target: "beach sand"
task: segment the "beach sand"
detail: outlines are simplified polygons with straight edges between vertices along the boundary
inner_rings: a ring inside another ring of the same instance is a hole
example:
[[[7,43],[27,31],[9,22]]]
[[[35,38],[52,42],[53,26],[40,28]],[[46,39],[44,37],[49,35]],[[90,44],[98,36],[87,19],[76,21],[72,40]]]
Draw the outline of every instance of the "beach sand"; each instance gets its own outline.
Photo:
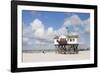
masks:
[[[81,60],[90,59],[90,51],[79,51],[79,53],[77,54],[60,54],[53,52],[48,52],[44,54],[45,53],[23,53],[23,62],[38,62],[51,61],[60,61],[73,60]]]

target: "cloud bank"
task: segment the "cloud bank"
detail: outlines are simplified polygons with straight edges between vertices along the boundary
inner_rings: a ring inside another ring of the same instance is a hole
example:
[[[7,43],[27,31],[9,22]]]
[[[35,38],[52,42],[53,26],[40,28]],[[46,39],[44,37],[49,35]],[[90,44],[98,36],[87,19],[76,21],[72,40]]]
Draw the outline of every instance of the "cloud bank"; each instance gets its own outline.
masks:
[[[55,30],[53,27],[54,26],[51,26],[47,28],[44,26],[47,24],[43,24],[43,22],[37,18],[38,19],[33,20],[26,28],[23,23],[23,49],[34,49],[32,48],[38,49],[43,48],[42,45],[47,46],[49,49],[49,47],[53,49],[54,48],[53,43],[53,38],[58,35],[58,36],[61,35],[67,35],[69,32],[68,32],[70,28],[70,32],[70,33],[77,34],[80,36],[80,43],[86,43],[86,41],[84,41],[84,36],[82,35],[85,35],[87,33],[88,36],[90,33],[90,20],[89,18],[85,20],[79,19],[81,18],[77,15],[73,15],[69,17],[64,20],[64,24],[62,24],[62,26],[58,29]],[[39,46],[40,44],[40,48]]]

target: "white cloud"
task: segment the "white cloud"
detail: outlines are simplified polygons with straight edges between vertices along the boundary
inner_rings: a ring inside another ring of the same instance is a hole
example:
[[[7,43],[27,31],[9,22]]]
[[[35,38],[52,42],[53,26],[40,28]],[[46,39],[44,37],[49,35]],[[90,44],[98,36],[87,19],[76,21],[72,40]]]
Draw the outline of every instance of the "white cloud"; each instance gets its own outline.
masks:
[[[39,29],[44,29],[44,25],[42,23],[39,19],[35,19],[31,24],[32,28],[32,30],[36,30],[35,31]]]
[[[75,25],[80,25],[85,28],[84,30],[79,28],[80,27],[73,27],[75,28],[75,32],[71,32],[74,34],[78,34],[80,36],[84,33],[82,32],[89,31],[90,31],[90,19],[84,20],[84,21],[79,18],[79,16],[75,15],[72,16],[66,19],[64,23],[61,28],[54,30],[54,28],[52,27],[45,28],[45,25],[44,27],[45,23],[44,25],[41,20],[37,19],[33,20],[32,24],[31,22],[29,26],[23,28],[23,44],[25,44],[24,48],[26,45],[28,49],[29,48],[33,48],[35,46],[33,45],[42,44],[48,44],[48,43],[50,44],[48,45],[53,44],[53,40],[54,36],[61,35],[67,35],[68,33],[66,27],[70,25],[77,26]],[[80,37],[81,39],[85,37]],[[82,41],[81,41],[79,42],[84,42]],[[83,33],[80,33],[81,32]]]
[[[44,36],[44,29],[37,29],[34,33],[35,38],[36,37],[43,38]]]
[[[90,33],[90,27],[88,25],[86,29],[85,28],[86,32]]]
[[[73,27],[72,26],[74,27],[72,29],[75,31],[72,31],[69,33],[78,34],[80,39],[79,42],[81,44],[83,44],[90,45],[86,42],[90,40],[86,40],[85,37],[86,33],[88,33],[89,35],[90,31],[90,18],[89,18],[85,20],[79,19],[81,18],[77,15],[73,15],[70,17],[65,19],[64,26],[70,28],[69,26]]]
[[[23,36],[24,40],[23,38],[23,44],[26,44],[24,45],[30,48],[32,48],[32,46],[35,46],[31,44],[50,44],[48,45],[53,44],[53,39],[55,35],[62,35],[63,33],[63,35],[67,33],[66,27],[62,27],[56,30],[53,29],[53,27],[49,27],[45,29],[44,24],[42,23],[43,22],[38,19],[34,19],[36,20],[33,20],[32,24],[31,22],[30,25],[28,27],[24,27],[23,32]]]
[[[44,30],[44,26],[40,20],[38,19],[36,19],[30,24],[32,28],[32,31],[35,31],[33,33],[35,37],[39,38],[43,38],[44,36],[45,31]]]
[[[68,27],[70,25],[74,26],[79,25],[83,27],[84,27],[84,28],[83,32],[81,30],[82,33],[85,32],[91,33],[90,32],[90,18],[89,18],[85,20],[79,19],[81,18],[77,15],[73,15],[70,17],[65,19],[64,24],[65,27]],[[78,27],[75,27],[76,32],[77,31],[81,31],[80,30]]]
[[[59,29],[55,31],[55,34],[59,36],[60,35],[66,35],[67,34],[67,30],[66,27],[63,27],[59,28]]]
[[[88,18],[88,19],[84,21],[85,31],[89,33],[90,33],[90,18]]]
[[[51,39],[50,39],[52,36],[51,35],[53,34],[54,31],[53,31],[53,28],[52,27],[49,27],[48,29],[44,29],[44,24],[42,24],[42,21],[39,20],[39,19],[35,19],[35,20],[33,20],[33,22],[28,27],[25,27],[23,28],[23,43],[25,43],[25,44],[30,46],[29,44],[31,43],[31,44],[40,44],[40,43],[43,43],[44,44],[48,42],[51,42]],[[29,44],[28,43],[29,43]]]
[[[78,15],[73,15],[70,17],[65,19],[64,26],[73,25],[83,24],[82,23],[82,22]]]
[[[84,23],[85,25],[89,25],[90,23],[90,18],[89,18],[85,20]]]
[[[70,17],[71,23],[77,25],[77,24],[81,24],[81,20],[78,15],[74,15]]]
[[[50,26],[47,30],[47,35],[53,35],[54,33],[54,29],[51,27]]]
[[[78,32],[72,32],[69,34],[74,35],[80,35],[80,33]]]

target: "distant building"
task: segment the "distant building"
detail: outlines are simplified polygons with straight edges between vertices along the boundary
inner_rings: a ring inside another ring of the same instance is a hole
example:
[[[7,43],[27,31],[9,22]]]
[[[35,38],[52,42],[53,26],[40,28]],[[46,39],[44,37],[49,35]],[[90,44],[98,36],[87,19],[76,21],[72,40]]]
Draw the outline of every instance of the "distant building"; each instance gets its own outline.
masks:
[[[78,42],[79,36],[77,35],[68,35],[64,36],[66,35],[60,35],[62,36],[58,36],[54,37],[54,44],[56,45],[60,44],[56,41],[58,40],[65,39],[67,42],[67,44],[80,44]]]
[[[72,53],[72,52],[77,54],[78,52],[78,44],[79,46],[78,40],[79,36],[74,34],[72,35],[71,33],[70,35],[66,35],[65,37],[65,35],[57,36],[54,38],[54,44],[57,49],[58,53],[66,54],[66,52]]]

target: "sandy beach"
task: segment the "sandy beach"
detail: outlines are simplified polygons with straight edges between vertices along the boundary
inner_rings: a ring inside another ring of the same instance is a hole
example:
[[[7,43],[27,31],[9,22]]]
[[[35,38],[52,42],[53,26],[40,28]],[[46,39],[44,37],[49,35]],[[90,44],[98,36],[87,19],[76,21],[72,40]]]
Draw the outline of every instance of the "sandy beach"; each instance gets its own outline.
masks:
[[[77,54],[60,54],[53,52],[49,52],[45,53],[45,54],[41,52],[42,53],[25,53],[24,51],[23,56],[23,62],[37,62],[50,61],[59,61],[72,60],[81,60],[90,59],[90,51],[81,51]]]

